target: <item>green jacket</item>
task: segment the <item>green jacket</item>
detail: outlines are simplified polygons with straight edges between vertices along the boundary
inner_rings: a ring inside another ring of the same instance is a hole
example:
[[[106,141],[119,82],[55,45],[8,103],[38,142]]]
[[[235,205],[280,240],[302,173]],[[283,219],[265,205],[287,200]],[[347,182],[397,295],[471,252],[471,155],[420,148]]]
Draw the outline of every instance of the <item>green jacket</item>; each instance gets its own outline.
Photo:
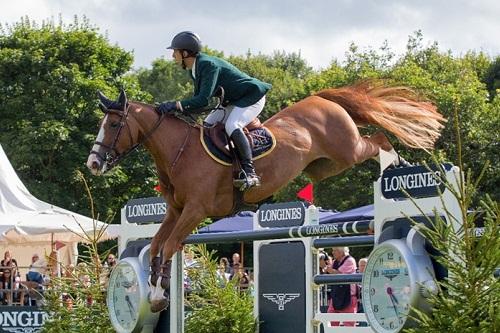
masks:
[[[222,59],[199,53],[196,58],[195,67],[194,90],[194,96],[188,99],[182,100],[181,103],[183,110],[188,111],[198,109],[207,106],[217,87],[222,86],[225,92],[224,105],[234,105],[240,107],[246,107],[254,104],[262,98],[271,87],[271,85],[254,78],[242,72],[233,65]]]

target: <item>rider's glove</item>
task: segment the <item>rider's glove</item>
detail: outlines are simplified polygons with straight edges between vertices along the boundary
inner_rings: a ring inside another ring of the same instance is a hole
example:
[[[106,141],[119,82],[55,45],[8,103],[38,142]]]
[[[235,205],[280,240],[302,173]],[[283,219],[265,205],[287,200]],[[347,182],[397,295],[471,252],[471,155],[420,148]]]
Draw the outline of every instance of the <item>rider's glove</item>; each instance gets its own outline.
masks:
[[[177,110],[177,102],[173,101],[169,101],[161,103],[154,109],[160,114],[167,114]]]

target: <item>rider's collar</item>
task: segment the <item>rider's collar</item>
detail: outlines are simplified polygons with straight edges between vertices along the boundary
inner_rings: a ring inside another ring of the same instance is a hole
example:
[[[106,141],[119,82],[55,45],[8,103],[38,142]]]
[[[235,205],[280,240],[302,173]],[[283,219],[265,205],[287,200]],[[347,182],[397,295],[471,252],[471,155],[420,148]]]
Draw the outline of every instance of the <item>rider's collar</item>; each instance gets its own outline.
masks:
[[[191,71],[191,72],[193,79],[196,79],[195,71],[196,69],[196,57],[193,63],[193,65]]]

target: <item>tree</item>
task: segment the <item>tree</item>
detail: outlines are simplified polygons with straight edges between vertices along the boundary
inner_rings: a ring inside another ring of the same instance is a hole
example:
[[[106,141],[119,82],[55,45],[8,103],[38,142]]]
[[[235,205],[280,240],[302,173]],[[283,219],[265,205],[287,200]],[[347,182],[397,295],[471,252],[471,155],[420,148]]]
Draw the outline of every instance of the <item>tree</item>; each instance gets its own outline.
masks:
[[[497,90],[500,89],[500,56],[497,56],[493,62],[491,64],[484,76],[484,81],[486,85],[490,95],[490,100],[492,100],[496,95],[497,97]]]
[[[117,93],[119,87],[125,87],[132,98],[146,99],[147,95],[141,93],[134,77],[123,77],[132,65],[132,55],[107,40],[85,18],[81,21],[77,18],[69,25],[45,22],[40,25],[25,18],[15,24],[0,28],[0,113],[2,117],[0,124],[0,140],[20,177],[35,196],[65,208],[89,214],[87,204],[81,195],[81,188],[75,176],[75,171],[86,169],[84,165],[96,134],[98,122],[102,115],[97,107],[96,91],[100,89],[111,95]],[[137,157],[127,161],[127,174],[117,167],[118,171],[105,178],[92,178],[91,183],[98,211],[110,215],[115,213],[127,198],[143,185],[145,178],[151,177],[151,171],[137,163]]]
[[[467,145],[463,146],[463,156],[466,167],[475,170],[481,168],[480,161],[491,160],[487,171],[488,177],[481,185],[479,190],[484,193],[489,193],[495,199],[500,198],[500,191],[497,185],[500,181],[499,168],[500,161],[498,151],[500,116],[500,101],[497,97],[489,103],[487,97],[489,93],[481,80],[491,65],[491,59],[484,54],[471,52],[462,57],[453,57],[450,52],[440,52],[437,42],[423,47],[421,32],[409,37],[406,53],[396,58],[385,43],[377,52],[370,49],[360,51],[353,43],[349,49],[346,62],[342,64],[335,61],[328,68],[309,77],[307,81],[307,94],[311,94],[322,89],[347,85],[359,80],[372,79],[384,79],[390,84],[409,86],[421,94],[422,98],[432,101],[448,119],[448,123],[435,148],[439,155],[448,157],[451,162],[457,154],[453,124],[456,120],[461,124],[460,133]],[[342,174],[326,180],[317,186],[315,195],[318,205],[342,209],[372,202],[372,183],[378,175],[378,165],[374,162],[369,161]],[[406,149],[393,136],[391,141],[404,157],[413,162],[428,161],[429,155],[424,151]],[[301,178],[283,189],[277,196],[279,200],[289,200],[294,198],[298,181],[301,185],[307,181]],[[360,129],[363,135],[373,133],[375,129],[370,127]],[[459,118],[455,119],[455,109]]]

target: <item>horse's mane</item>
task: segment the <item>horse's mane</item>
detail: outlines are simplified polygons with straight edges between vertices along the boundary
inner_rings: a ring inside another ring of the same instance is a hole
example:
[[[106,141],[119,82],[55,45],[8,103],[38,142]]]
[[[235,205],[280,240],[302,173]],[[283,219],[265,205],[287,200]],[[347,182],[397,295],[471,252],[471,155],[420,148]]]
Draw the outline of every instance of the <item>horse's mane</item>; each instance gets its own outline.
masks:
[[[181,111],[178,112],[170,113],[165,116],[167,118],[173,118],[181,121],[187,124],[196,128],[199,128],[204,127],[198,123],[195,118],[191,117],[185,113]],[[134,101],[129,101],[129,105],[134,105],[145,108],[149,111],[156,113],[155,108],[155,106],[144,102]]]

